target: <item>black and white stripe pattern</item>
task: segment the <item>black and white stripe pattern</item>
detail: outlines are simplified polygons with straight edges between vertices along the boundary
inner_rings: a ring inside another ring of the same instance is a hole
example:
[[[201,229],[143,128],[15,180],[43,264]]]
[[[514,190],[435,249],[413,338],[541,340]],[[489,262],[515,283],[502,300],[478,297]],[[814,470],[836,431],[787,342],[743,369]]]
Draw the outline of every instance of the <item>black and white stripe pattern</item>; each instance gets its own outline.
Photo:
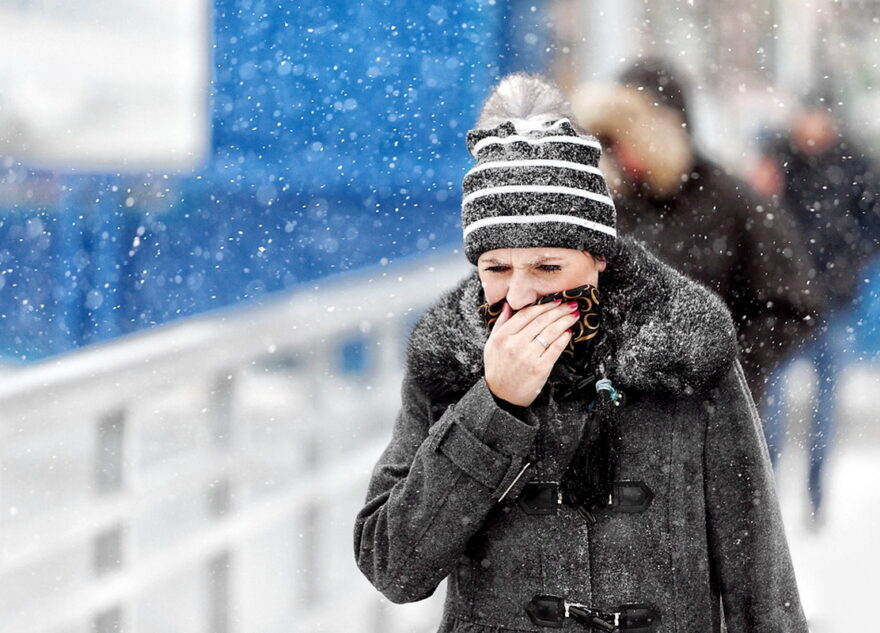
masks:
[[[604,177],[598,165],[602,150],[596,138],[579,134],[565,117],[537,125],[523,125],[521,121],[506,121],[491,129],[477,129],[469,132],[467,140],[469,151],[478,160],[463,180],[462,219],[466,255],[474,264],[480,254],[494,248],[552,246],[585,250],[601,256],[609,251],[616,238],[616,212]]]
[[[508,224],[528,224],[559,223],[570,224],[601,232],[616,237],[616,230],[607,226],[593,221],[560,214],[541,214],[530,216],[515,216],[517,215],[486,217],[471,223],[464,230],[465,237],[475,230],[486,227]]]

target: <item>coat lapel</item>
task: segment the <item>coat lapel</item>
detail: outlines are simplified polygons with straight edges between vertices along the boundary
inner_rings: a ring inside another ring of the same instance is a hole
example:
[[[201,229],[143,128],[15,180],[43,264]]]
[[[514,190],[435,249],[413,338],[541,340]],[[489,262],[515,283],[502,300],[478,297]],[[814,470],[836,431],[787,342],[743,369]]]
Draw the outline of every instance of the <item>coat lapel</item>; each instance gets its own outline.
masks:
[[[615,352],[607,367],[608,375],[619,388],[681,396],[702,392],[716,384],[728,369],[737,352],[735,330],[728,310],[714,293],[679,273],[650,254],[642,244],[630,239],[621,239],[599,282],[603,298],[603,328]],[[483,374],[482,354],[487,335],[477,309],[484,299],[478,276],[475,270],[426,312],[414,328],[408,346],[407,363],[410,373],[428,395],[465,393]]]

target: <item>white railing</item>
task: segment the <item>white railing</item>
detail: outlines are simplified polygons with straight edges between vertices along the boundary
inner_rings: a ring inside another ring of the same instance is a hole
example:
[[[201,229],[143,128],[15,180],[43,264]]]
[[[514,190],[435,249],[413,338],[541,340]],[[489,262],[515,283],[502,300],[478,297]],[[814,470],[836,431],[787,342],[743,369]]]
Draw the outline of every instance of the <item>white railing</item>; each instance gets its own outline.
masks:
[[[439,599],[392,610],[355,568],[352,544],[353,519],[363,500],[369,473],[386,441],[397,408],[405,337],[421,310],[468,271],[463,255],[455,253],[421,258],[324,281],[310,289],[254,305],[195,318],[60,357],[7,376],[0,388],[0,631],[17,633],[168,632],[251,633],[305,631],[409,632],[429,629],[439,623]]]

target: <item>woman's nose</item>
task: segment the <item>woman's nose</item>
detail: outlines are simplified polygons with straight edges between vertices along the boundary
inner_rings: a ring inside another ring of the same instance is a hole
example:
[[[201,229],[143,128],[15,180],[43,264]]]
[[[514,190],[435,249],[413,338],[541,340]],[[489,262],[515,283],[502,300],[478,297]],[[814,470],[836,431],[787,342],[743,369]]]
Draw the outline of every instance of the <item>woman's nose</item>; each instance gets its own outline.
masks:
[[[530,284],[513,280],[509,285],[506,297],[508,303],[512,309],[517,310],[535,302],[538,298],[538,294]]]

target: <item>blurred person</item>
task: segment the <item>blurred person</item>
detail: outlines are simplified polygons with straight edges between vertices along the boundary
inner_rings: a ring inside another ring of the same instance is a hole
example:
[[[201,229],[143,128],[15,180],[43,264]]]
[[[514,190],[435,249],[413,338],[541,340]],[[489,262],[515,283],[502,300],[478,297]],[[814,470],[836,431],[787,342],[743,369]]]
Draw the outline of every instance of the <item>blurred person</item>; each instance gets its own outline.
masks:
[[[648,633],[664,626],[685,633],[807,632],[761,429],[737,356],[736,334],[729,311],[715,294],[659,261],[634,239],[617,237],[615,206],[598,165],[601,149],[596,139],[574,126],[564,96],[541,78],[518,74],[505,78],[491,94],[466,142],[476,164],[464,177],[462,211],[464,253],[476,269],[425,313],[410,336],[400,412],[389,444],[376,464],[354,531],[355,556],[362,572],[392,603],[412,602],[428,597],[448,577],[441,632],[498,633],[584,625],[596,630]]]
[[[580,123],[596,134],[607,146],[607,161],[602,163],[618,196],[619,220],[622,230],[645,241],[662,260],[711,288],[722,297],[733,314],[743,355],[742,361],[755,401],[763,407],[766,381],[780,361],[810,333],[821,298],[813,291],[809,278],[811,263],[793,217],[767,200],[760,199],[750,186],[702,154],[693,143],[691,118],[682,77],[670,64],[658,58],[645,58],[627,67],[613,86],[582,85],[572,96],[572,105]]]
[[[808,483],[812,520],[819,521],[823,499],[822,482],[825,463],[834,438],[836,393],[839,377],[853,348],[854,338],[851,322],[853,303],[858,297],[860,272],[880,250],[880,200],[877,196],[877,174],[875,166],[843,131],[831,108],[832,100],[828,95],[814,92],[804,98],[792,117],[788,134],[765,140],[761,158],[752,178],[753,185],[766,195],[777,197],[792,212],[804,236],[804,242],[815,262],[815,280],[825,296],[817,338],[804,353],[816,373],[816,405],[809,424],[809,460]],[[788,383],[784,376],[777,383],[765,423],[771,458],[777,460],[783,443]]]

